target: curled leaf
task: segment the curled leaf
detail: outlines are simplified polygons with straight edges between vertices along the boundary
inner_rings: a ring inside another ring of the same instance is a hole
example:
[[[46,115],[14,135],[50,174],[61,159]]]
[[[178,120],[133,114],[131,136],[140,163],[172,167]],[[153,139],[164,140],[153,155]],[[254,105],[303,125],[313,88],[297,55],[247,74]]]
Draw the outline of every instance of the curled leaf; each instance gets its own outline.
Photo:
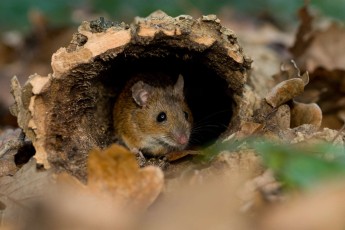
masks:
[[[269,92],[265,98],[266,102],[275,108],[287,102],[300,94],[304,91],[304,82],[302,79],[298,78],[294,78],[282,82],[277,85]]]
[[[292,128],[305,124],[311,124],[317,126],[315,127],[319,127],[321,126],[322,118],[322,112],[320,108],[317,104],[314,103],[306,104],[293,101],[291,108],[291,126]]]
[[[291,60],[290,63],[286,63],[282,64],[280,73],[277,74],[273,77],[277,80],[282,81],[274,87],[267,95],[265,99],[268,104],[275,108],[289,101],[295,97],[303,93],[305,87],[309,82],[309,76],[308,71],[301,75],[300,69],[297,66],[294,60]]]

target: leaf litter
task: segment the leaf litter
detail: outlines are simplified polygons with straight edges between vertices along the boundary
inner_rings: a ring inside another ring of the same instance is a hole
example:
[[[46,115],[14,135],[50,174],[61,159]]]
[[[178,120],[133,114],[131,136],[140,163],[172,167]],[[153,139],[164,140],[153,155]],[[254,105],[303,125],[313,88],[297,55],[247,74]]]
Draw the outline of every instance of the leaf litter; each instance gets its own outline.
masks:
[[[258,78],[273,70],[260,70],[260,65],[253,69],[251,83],[254,90],[261,98],[247,93],[248,105],[257,119],[242,122],[240,129],[214,148],[201,151],[202,162],[183,162],[184,153],[177,153],[171,157],[171,165],[182,163],[183,167],[177,169],[170,174],[155,166],[139,167],[133,154],[120,146],[113,145],[104,150],[94,149],[90,152],[88,162],[88,179],[85,184],[68,174],[42,169],[33,159],[19,167],[13,163],[14,154],[6,151],[9,157],[6,164],[10,166],[6,173],[14,176],[4,176],[0,178],[0,210],[3,229],[204,229],[343,229],[344,223],[342,216],[344,209],[344,134],[341,128],[344,123],[344,73],[343,58],[344,44],[341,38],[345,35],[343,26],[333,23],[323,23],[319,25],[310,14],[306,6],[300,10],[301,24],[296,36],[296,40],[290,51],[290,60],[279,60],[279,51],[269,57],[279,70],[278,62],[285,62],[275,76],[267,75],[263,78],[274,84],[267,88]],[[271,53],[272,36],[263,37],[260,41],[264,52]],[[266,56],[257,55],[253,63],[268,63],[261,60]],[[245,139],[254,136],[266,139]],[[250,43],[250,35],[244,43]]]

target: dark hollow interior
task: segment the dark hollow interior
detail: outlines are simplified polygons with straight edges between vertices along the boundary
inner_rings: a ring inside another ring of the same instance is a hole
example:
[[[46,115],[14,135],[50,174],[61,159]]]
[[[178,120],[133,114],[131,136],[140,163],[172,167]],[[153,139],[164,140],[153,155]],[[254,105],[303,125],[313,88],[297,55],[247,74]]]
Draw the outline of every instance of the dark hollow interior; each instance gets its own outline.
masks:
[[[133,74],[145,72],[160,72],[170,76],[175,83],[179,74],[183,74],[185,83],[184,88],[186,100],[192,112],[194,120],[192,134],[190,142],[190,149],[206,146],[213,143],[228,127],[232,117],[234,105],[233,94],[225,79],[215,73],[212,68],[206,65],[206,60],[202,60],[202,54],[182,58],[177,55],[168,55],[164,57],[132,57],[122,53],[115,58],[104,63],[107,69],[100,73],[101,83],[109,94],[111,106],[115,103],[116,97]]]
[[[32,156],[34,156],[36,151],[31,142],[27,141],[23,143],[23,144],[18,150],[14,157],[15,164],[18,166],[21,166],[28,162]]]

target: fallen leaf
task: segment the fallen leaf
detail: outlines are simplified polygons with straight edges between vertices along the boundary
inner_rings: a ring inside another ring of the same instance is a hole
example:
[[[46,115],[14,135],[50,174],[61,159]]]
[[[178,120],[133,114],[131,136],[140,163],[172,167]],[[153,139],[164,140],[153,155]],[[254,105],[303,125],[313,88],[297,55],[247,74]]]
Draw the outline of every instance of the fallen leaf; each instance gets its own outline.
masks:
[[[240,139],[243,138],[247,138],[252,135],[255,135],[255,133],[261,130],[262,130],[263,126],[262,124],[253,122],[243,122],[240,127],[240,129],[237,133],[236,131],[236,138]]]
[[[199,151],[191,150],[186,150],[182,151],[170,152],[167,156],[167,160],[170,162],[172,162],[180,159],[186,156],[191,155],[198,155],[200,154]]]
[[[267,103],[271,105],[271,106],[275,108],[283,104],[297,96],[303,92],[304,88],[304,84],[302,80],[298,78],[293,78],[295,79],[290,79],[282,82],[277,85],[269,92],[265,98]]]
[[[345,107],[345,91],[343,88],[344,82],[345,71],[335,70],[330,71],[323,69],[318,68],[310,75],[311,79],[309,84],[305,87],[305,91],[301,95],[296,98],[297,101],[305,103],[317,103],[320,108],[321,108],[323,116],[321,127],[326,127],[334,129],[339,129],[343,125],[343,121],[338,115]]]
[[[52,173],[50,170],[38,171],[35,159],[32,159],[27,163],[13,176],[6,176],[0,178],[0,202],[4,204],[5,208],[2,212],[2,220],[7,221],[11,220],[20,223],[21,219],[26,217],[25,215],[30,213],[30,201],[38,200],[45,190],[52,179]]]
[[[315,17],[311,15],[310,11],[306,5],[300,11],[300,24],[294,45],[289,49],[299,67],[309,72],[311,81],[305,89],[305,92],[298,97],[298,101],[308,103],[317,102],[323,112],[323,117],[321,126],[336,129],[340,129],[343,123],[336,114],[345,106],[344,88],[345,65],[344,67],[345,58],[344,54],[345,50],[345,46],[344,42],[345,36],[345,29],[344,25],[334,21],[325,23],[325,20],[315,20]]]
[[[339,24],[333,23],[328,28],[321,30],[314,30],[313,37],[309,39],[312,40],[308,46],[304,48],[303,52],[299,53],[295,53],[294,57],[298,65],[310,72],[314,71],[318,68],[323,68],[327,70],[345,70],[344,64],[345,60],[344,51],[345,53],[345,46],[344,42],[345,36],[345,27]],[[298,39],[296,42],[300,42]]]
[[[314,17],[310,14],[309,9],[307,4],[301,8],[298,12],[299,18],[301,22],[297,32],[295,41],[293,46],[290,48],[290,52],[296,57],[302,55],[309,46],[313,39],[313,35],[312,37],[313,31],[312,24]]]
[[[329,229],[336,230],[340,230],[344,229],[345,223],[344,215],[345,209],[345,187],[343,181],[336,184],[323,184],[323,186],[298,196],[286,203],[284,203],[269,209],[265,212],[260,221],[259,229],[268,230],[292,230],[290,229],[299,230],[304,230],[308,229],[319,230]]]
[[[270,121],[270,123],[275,125],[277,130],[285,130],[289,128],[290,128],[291,113],[290,110],[289,106],[286,104],[282,104],[284,105],[279,106],[274,114],[272,114]]]
[[[146,208],[152,204],[161,192],[164,184],[164,175],[160,168],[152,166],[148,166],[140,169],[136,161],[134,154],[129,151],[125,148],[115,144],[102,151],[95,149],[90,151],[88,163],[88,188],[98,194],[112,197],[114,203],[121,207],[140,209]]]
[[[344,64],[345,60],[344,54],[345,48],[344,40],[345,38],[345,27],[339,23],[333,22],[329,23],[325,26],[320,23],[317,23],[314,17],[311,13],[307,5],[300,9],[299,13],[300,21],[301,21],[294,44],[290,49],[290,51],[298,65],[302,68],[310,72],[314,71],[318,68],[322,68],[328,70],[345,70]]]
[[[305,124],[311,124],[317,126],[315,127],[319,127],[321,126],[322,118],[322,112],[320,108],[317,104],[313,103],[309,104],[300,103],[293,101],[291,107],[291,128],[292,128]]]
[[[252,179],[245,183],[240,194],[239,195],[244,204],[241,210],[245,212],[251,211],[255,210],[258,211],[263,208],[269,203],[271,203],[279,201],[283,201],[284,199],[283,193],[281,193],[281,187],[282,187],[281,183],[276,180],[271,170],[266,170],[263,174],[256,177]]]
[[[36,214],[40,217],[33,223],[40,223],[37,225],[44,229],[54,229],[58,230],[71,229],[81,229],[85,230],[104,229],[131,229],[130,226],[136,224],[137,221],[134,210],[126,210],[118,206],[118,205],[111,196],[106,196],[102,193],[92,190],[86,185],[82,183],[76,178],[66,173],[57,174],[56,176],[55,184],[51,188],[45,203],[44,204],[45,212]],[[43,222],[42,218],[46,219]]]
[[[295,62],[291,60],[292,61],[281,66],[281,71],[273,77],[276,79],[283,80],[279,83],[266,95],[265,99],[268,104],[275,108],[289,101],[299,95],[303,93],[305,85],[309,84],[309,76],[307,71],[301,75],[300,71]]]
[[[33,146],[31,141],[26,137],[21,129],[16,129],[14,130],[10,129],[6,129],[0,136],[0,176],[11,176],[15,174],[20,168],[24,164],[28,162],[31,157],[35,154],[35,150]]]
[[[45,221],[39,218],[33,222],[45,229],[82,229],[86,230],[103,229],[133,229],[133,225],[137,224],[139,220],[140,214],[145,212],[147,207],[152,204],[160,193],[163,187],[163,174],[160,168],[152,166],[141,168],[138,167],[135,155],[123,147],[115,144],[104,150],[95,149],[90,151],[88,162],[88,180],[87,184],[83,184],[76,178],[66,173],[62,173],[55,176],[54,185],[50,187],[45,205],[45,213],[40,213],[36,215],[44,217]]]
[[[14,160],[15,155],[18,151],[18,149],[22,146],[23,140],[20,140],[19,138],[21,131],[20,129],[12,130],[6,130],[1,134],[0,139],[0,176],[3,176],[14,175],[15,173],[18,169],[15,163],[15,158]]]

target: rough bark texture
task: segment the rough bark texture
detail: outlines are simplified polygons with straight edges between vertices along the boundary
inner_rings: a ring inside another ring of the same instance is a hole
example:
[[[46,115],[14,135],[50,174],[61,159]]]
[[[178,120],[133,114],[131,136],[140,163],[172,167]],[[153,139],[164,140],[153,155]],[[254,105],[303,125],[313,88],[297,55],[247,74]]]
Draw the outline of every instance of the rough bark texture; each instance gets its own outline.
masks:
[[[52,67],[53,73],[46,76],[35,74],[30,76],[26,84],[21,88],[16,79],[11,82],[16,104],[12,107],[12,111],[18,118],[19,125],[33,142],[36,152],[35,158],[47,168],[54,166],[58,171],[66,170],[79,178],[85,178],[87,153],[92,148],[96,147],[103,148],[117,140],[113,133],[112,110],[116,96],[128,79],[129,74],[133,69],[137,71],[144,70],[161,71],[175,73],[182,72],[185,78],[187,100],[197,121],[209,115],[206,111],[227,110],[227,115],[222,115],[221,122],[229,127],[228,132],[238,127],[240,119],[247,114],[242,109],[242,96],[247,76],[246,72],[250,67],[250,59],[245,57],[233,32],[221,25],[219,19],[215,15],[204,16],[197,20],[187,15],[180,16],[173,18],[158,10],[146,18],[136,18],[134,23],[130,25],[107,22],[102,19],[95,21],[82,23],[68,47],[59,49],[52,57]],[[219,130],[217,136],[227,130]]]

